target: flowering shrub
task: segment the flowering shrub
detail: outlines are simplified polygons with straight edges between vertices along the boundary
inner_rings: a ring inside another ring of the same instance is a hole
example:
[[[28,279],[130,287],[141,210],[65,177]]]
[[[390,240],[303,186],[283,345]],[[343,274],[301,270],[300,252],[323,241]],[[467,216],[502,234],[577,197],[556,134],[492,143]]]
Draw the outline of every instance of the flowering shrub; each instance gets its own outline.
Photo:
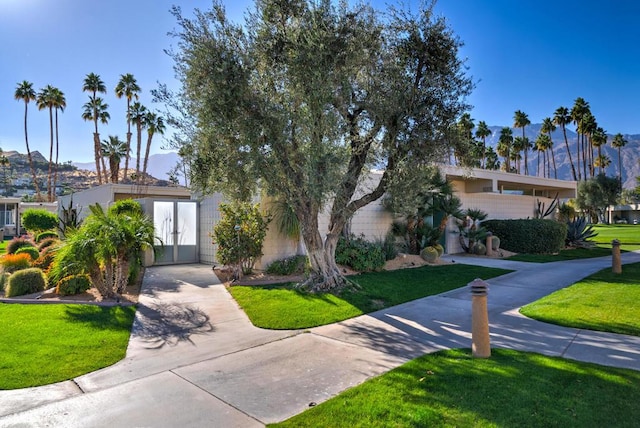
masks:
[[[31,263],[31,255],[24,253],[19,254],[6,254],[0,257],[0,266],[2,266],[4,272],[12,273],[24,269],[29,268]]]

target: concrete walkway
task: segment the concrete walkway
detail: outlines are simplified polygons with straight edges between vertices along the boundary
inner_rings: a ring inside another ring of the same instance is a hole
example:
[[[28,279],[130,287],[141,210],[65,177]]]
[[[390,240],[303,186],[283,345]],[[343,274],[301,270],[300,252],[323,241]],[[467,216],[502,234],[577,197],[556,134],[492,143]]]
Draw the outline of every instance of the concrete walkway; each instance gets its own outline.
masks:
[[[203,265],[152,267],[147,271],[126,358],[113,366],[61,383],[42,387],[0,392],[0,427],[48,426],[83,427],[258,427],[290,417],[347,389],[423,354],[449,348],[471,347],[471,295],[466,287],[415,301],[335,324],[302,331],[272,331],[255,328],[208,267]],[[489,280],[489,315],[492,347],[515,349],[640,370],[640,338],[559,327],[531,320],[518,314],[519,307],[611,265],[610,257],[543,264],[454,256],[448,258],[454,262],[513,269],[512,273]],[[623,263],[640,262],[640,253],[624,253]]]

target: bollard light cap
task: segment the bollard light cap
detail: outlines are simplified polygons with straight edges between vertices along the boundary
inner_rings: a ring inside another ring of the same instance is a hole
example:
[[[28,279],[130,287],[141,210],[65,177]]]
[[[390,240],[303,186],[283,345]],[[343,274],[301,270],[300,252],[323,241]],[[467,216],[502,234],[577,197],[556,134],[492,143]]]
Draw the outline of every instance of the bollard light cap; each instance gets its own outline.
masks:
[[[486,295],[488,291],[489,285],[488,283],[479,278],[476,278],[476,279],[468,284],[470,286],[472,295]]]

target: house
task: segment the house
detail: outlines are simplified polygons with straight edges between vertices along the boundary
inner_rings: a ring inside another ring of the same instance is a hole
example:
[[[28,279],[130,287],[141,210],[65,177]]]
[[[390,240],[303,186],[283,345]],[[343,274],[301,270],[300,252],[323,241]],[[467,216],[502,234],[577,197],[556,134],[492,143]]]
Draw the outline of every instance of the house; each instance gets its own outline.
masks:
[[[30,203],[28,202],[22,202],[20,198],[10,197],[0,197],[0,229],[2,229],[2,234],[3,238],[18,236],[25,233],[21,223],[21,217],[25,210],[33,208],[36,209],[43,209],[55,213],[57,212],[57,203],[37,202]]]
[[[631,204],[627,205],[613,205],[608,207],[608,217],[607,219],[609,224],[623,223],[624,224],[640,224],[640,204]]]
[[[155,263],[162,264],[199,262],[209,264],[216,264],[216,247],[210,236],[214,226],[220,219],[219,204],[224,201],[222,195],[216,194],[203,197],[191,194],[187,189],[178,187],[149,187],[138,188],[134,185],[107,184],[60,198],[60,209],[69,208],[72,200],[74,209],[83,217],[88,214],[88,205],[99,203],[106,207],[119,199],[134,198],[141,202],[146,213],[153,219],[157,235],[161,242],[156,248]],[[475,208],[488,212],[488,219],[533,218],[538,202],[549,206],[557,194],[559,199],[575,198],[577,186],[576,181],[567,181],[478,169],[441,166],[442,173],[452,184],[462,203],[462,209]],[[383,207],[382,201],[378,200],[357,211],[350,224],[350,232],[370,240],[384,238],[392,225],[393,215]],[[303,242],[284,236],[271,226],[264,241],[263,255],[256,266],[262,269],[273,261],[305,252]],[[456,234],[457,228],[450,221],[444,249],[449,253],[461,252],[461,248]],[[363,188],[376,185],[382,175],[381,171],[373,171],[362,184]],[[330,215],[326,211],[320,214],[319,223],[320,231],[327,230]],[[265,212],[269,210],[271,201],[265,198],[258,201]]]

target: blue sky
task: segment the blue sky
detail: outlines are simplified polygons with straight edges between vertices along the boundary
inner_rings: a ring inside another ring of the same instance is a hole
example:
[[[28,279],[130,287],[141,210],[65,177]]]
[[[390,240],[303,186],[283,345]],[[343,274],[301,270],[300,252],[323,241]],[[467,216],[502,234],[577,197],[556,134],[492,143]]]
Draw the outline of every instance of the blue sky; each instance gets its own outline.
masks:
[[[523,110],[535,124],[561,106],[571,107],[576,97],[583,97],[589,102],[598,122],[610,133],[640,133],[640,110],[636,107],[640,98],[640,3],[633,0],[618,0],[613,2],[564,0],[439,0],[435,12],[446,17],[454,31],[465,44],[461,53],[477,86],[468,101],[473,105],[472,117],[492,125],[511,126],[514,110]],[[13,96],[17,83],[25,79],[34,83],[36,91],[50,83],[65,92],[68,107],[60,117],[60,161],[92,161],[92,124],[81,120],[82,108],[88,96],[80,90],[86,73],[94,72],[100,75],[110,91],[105,97],[111,116],[110,124],[100,130],[103,139],[109,134],[126,136],[125,101],[116,98],[113,91],[121,73],[133,73],[143,90],[140,101],[151,109],[162,110],[162,105],[152,105],[150,91],[160,82],[174,85],[171,59],[162,51],[175,43],[167,34],[175,25],[175,18],[168,12],[172,4],[179,4],[186,14],[195,7],[208,8],[211,1],[129,0],[90,1],[74,0],[0,0],[0,148],[25,152],[23,129],[23,103],[15,101]],[[29,105],[29,131],[31,148],[46,153],[48,149],[48,114]],[[242,20],[242,12],[254,2],[247,0],[226,1],[229,15],[235,20]],[[162,152],[159,138],[152,149],[154,153]],[[374,5],[379,8],[390,2],[375,1]]]

